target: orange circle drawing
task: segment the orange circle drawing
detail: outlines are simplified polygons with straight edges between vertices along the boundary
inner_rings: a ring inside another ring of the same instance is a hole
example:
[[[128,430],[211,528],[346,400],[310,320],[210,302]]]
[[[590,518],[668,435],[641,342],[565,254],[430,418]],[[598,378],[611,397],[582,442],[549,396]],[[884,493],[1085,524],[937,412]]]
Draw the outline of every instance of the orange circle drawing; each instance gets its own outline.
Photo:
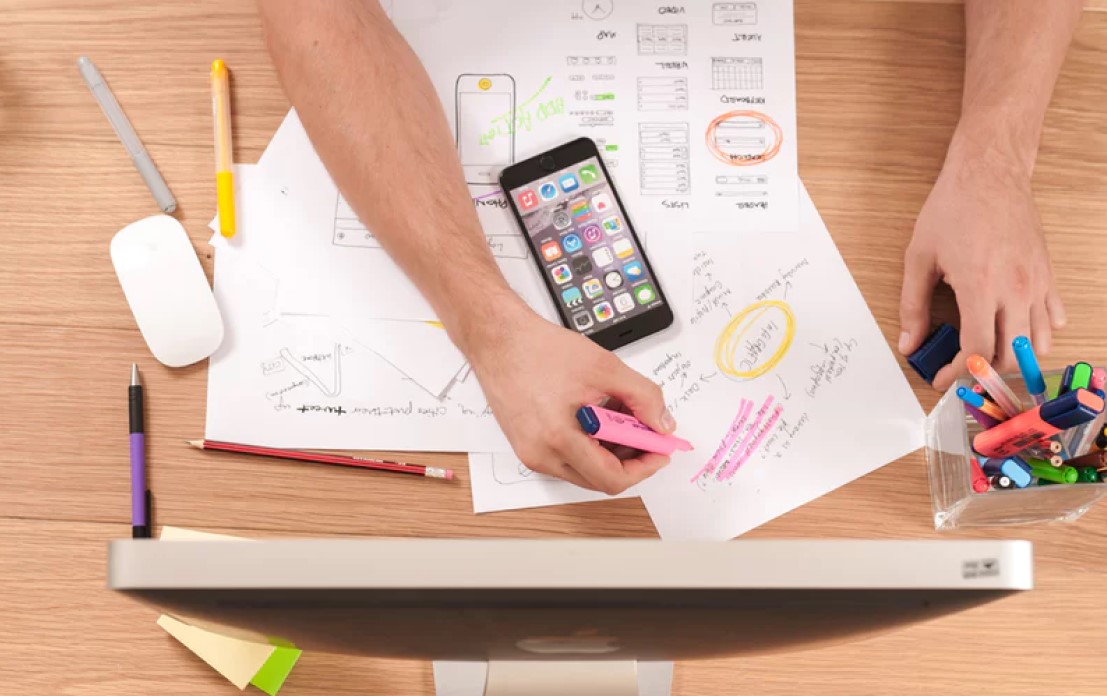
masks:
[[[731,166],[749,166],[767,162],[777,155],[780,149],[783,138],[782,128],[769,116],[760,112],[749,110],[739,110],[725,113],[714,119],[709,125],[706,132],[706,143],[708,149],[714,157],[722,162]],[[719,142],[718,134],[719,126],[731,120],[741,118],[752,119],[770,128],[773,134],[772,141],[766,144],[765,148],[762,152],[752,155],[740,155],[725,151]]]

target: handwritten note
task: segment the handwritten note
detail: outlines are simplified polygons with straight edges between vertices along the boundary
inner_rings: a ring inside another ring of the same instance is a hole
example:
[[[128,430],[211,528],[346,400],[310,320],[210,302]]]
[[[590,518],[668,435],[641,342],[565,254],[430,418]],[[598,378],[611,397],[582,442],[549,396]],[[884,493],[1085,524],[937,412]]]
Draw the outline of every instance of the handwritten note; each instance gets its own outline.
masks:
[[[693,452],[676,454],[672,464],[641,486],[643,500],[663,539],[730,539],[922,446],[924,414],[809,197],[803,192],[800,233],[791,236],[747,235],[739,246],[708,237],[692,237],[688,272],[691,302],[684,350],[673,355],[658,376],[677,376],[663,381],[667,400],[677,416],[680,434],[697,446]]]

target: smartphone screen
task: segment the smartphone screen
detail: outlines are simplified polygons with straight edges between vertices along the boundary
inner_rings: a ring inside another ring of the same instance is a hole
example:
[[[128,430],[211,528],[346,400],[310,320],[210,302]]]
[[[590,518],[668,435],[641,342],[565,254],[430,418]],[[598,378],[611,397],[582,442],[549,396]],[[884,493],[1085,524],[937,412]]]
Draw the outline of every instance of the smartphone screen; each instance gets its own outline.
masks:
[[[572,159],[555,150],[534,160],[542,160],[549,171],[530,182],[507,189],[510,199],[533,248],[546,284],[551,291],[565,325],[586,336],[595,337],[602,332],[606,339],[596,341],[608,348],[618,347],[668,326],[673,318],[658,284],[598,154],[568,163]]]

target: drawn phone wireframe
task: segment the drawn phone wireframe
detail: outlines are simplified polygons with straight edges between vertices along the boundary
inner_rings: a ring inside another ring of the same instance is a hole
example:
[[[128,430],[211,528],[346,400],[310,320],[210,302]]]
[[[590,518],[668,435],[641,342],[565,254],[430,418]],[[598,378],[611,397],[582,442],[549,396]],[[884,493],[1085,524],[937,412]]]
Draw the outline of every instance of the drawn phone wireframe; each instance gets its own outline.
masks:
[[[716,2],[712,9],[712,17],[714,25],[756,25],[758,21],[758,10],[756,2]]]
[[[467,183],[474,185],[496,185],[499,170],[515,162],[515,116],[516,86],[514,78],[507,74],[479,74],[465,73],[458,76],[455,85],[455,123],[458,152]]]

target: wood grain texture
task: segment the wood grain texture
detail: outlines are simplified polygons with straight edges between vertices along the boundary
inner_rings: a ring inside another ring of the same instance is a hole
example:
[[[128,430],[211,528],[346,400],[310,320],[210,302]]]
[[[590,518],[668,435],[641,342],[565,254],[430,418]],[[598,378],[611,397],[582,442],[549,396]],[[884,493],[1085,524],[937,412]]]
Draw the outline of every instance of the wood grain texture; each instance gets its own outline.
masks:
[[[214,208],[207,65],[218,54],[234,69],[235,148],[238,161],[255,161],[288,107],[267,57],[252,1],[7,0],[0,15],[0,411],[0,652],[0,694],[231,694],[234,690],[155,627],[155,613],[104,590],[105,541],[128,533],[125,390],[129,362],[138,361],[146,376],[151,470],[158,522],[250,536],[311,535],[448,536],[654,536],[641,503],[632,500],[474,517],[461,456],[410,455],[410,459],[459,468],[456,484],[198,452],[182,443],[203,434],[206,366],[170,371],[149,358],[115,281],[106,249],[112,233],[134,219],[155,212],[153,202],[75,70],[76,57],[87,53],[100,66],[181,204],[181,217],[210,275],[207,223]],[[958,113],[963,43],[960,7],[943,3],[798,0],[796,13],[801,172],[888,340],[895,339],[903,248],[938,168]],[[858,644],[803,653],[684,664],[676,672],[675,694],[950,694],[1102,694],[1107,670],[1095,647],[1107,642],[1100,588],[1107,565],[1107,507],[1072,525],[964,532],[952,536],[1028,538],[1037,542],[1039,588],[1035,593]],[[1102,292],[1088,287],[1095,250],[1107,247],[1107,132],[1101,122],[1107,107],[1107,15],[1086,12],[1049,114],[1035,185],[1071,324],[1058,338],[1051,364],[1103,358]],[[917,453],[749,533],[749,537],[933,537],[924,465]],[[294,672],[285,694],[433,693],[426,664],[308,654]],[[911,375],[921,402],[929,410],[937,397]],[[936,311],[952,319],[956,308],[947,294]]]

